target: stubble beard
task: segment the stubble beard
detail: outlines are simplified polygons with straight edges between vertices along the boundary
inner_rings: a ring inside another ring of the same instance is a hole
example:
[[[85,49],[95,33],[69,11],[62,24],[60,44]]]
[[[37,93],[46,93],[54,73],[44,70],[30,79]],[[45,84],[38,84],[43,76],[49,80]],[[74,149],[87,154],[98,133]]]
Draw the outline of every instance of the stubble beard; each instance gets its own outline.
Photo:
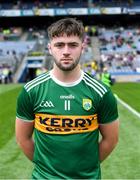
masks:
[[[78,65],[80,60],[80,55],[79,58],[76,59],[72,64],[68,65],[66,65],[66,66],[61,63],[62,62],[56,62],[58,61],[54,59],[54,61],[57,67],[61,70],[66,72],[71,71],[76,68],[74,67],[78,67],[76,66]]]

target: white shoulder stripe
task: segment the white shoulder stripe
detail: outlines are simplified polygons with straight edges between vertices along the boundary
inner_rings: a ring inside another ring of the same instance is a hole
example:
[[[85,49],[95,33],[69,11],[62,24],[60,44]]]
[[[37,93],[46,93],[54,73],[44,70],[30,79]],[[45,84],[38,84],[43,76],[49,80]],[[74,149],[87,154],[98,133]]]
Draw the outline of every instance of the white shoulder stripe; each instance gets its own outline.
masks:
[[[86,84],[94,89],[100,96],[101,97],[103,97],[103,94],[99,91],[90,83],[89,83],[84,79],[83,79]]]
[[[95,79],[94,79],[87,74],[85,72],[84,75],[85,76],[88,78],[95,84],[95,83],[99,86],[106,92],[107,92],[107,89],[100,83]]]
[[[98,89],[98,92],[99,90],[101,94],[105,94],[105,91],[101,88],[99,87],[101,86],[99,86],[86,77],[85,78],[85,75],[83,79],[87,80],[85,81],[89,83],[97,89]]]
[[[28,92],[33,88],[38,85],[50,79],[51,77],[50,76],[34,84],[28,88],[26,88],[27,93]]]
[[[49,74],[43,74],[41,75],[27,83],[24,87],[27,88],[37,82],[49,76]]]
[[[34,79],[28,82],[25,86],[26,87],[30,86],[32,84],[37,81],[41,78],[46,77],[50,74],[48,73],[44,73],[40,75]]]

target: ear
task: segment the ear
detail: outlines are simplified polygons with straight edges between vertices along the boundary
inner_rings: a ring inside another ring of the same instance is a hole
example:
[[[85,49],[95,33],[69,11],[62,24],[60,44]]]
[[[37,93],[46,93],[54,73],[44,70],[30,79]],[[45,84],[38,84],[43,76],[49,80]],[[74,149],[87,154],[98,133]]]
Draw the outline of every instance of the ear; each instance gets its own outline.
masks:
[[[82,55],[85,51],[86,45],[83,41],[82,46]]]
[[[50,54],[52,55],[52,52],[50,43],[48,43],[48,49]]]

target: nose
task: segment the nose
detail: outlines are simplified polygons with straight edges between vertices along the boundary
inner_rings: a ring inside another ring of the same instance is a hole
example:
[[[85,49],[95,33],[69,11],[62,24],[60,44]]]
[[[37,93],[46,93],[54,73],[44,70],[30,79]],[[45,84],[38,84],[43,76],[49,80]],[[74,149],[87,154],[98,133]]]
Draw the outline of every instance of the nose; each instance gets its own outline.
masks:
[[[67,56],[70,55],[70,48],[66,45],[63,50],[63,55]]]

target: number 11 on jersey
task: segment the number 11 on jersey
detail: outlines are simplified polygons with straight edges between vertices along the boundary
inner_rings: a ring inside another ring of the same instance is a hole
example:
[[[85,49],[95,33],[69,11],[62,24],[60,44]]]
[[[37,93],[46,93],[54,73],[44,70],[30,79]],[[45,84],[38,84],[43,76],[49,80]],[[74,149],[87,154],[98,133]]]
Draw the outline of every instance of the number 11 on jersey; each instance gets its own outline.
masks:
[[[66,111],[70,111],[71,107],[71,105],[70,100],[65,100],[64,103],[64,110]]]

